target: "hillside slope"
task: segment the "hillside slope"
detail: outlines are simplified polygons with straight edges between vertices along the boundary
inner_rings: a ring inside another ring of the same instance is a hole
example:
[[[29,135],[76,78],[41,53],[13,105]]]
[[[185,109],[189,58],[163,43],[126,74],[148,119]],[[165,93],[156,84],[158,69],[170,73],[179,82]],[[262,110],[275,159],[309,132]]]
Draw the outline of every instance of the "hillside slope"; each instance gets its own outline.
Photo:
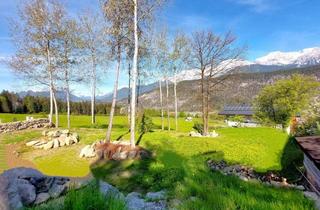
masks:
[[[250,104],[254,98],[264,86],[271,84],[280,79],[289,77],[291,75],[296,73],[313,76],[317,77],[320,81],[320,66],[295,69],[261,73],[242,73],[231,75],[223,84],[216,87],[210,99],[211,109],[218,110],[226,104],[236,104],[243,103]],[[201,106],[200,93],[200,80],[193,80],[191,81],[183,81],[178,83],[177,89],[177,93],[179,100],[179,109],[182,111],[200,111]],[[159,87],[149,92],[142,94],[139,98],[139,107],[148,108],[160,109],[159,91]],[[169,102],[170,108],[172,111],[174,106],[173,91],[173,87],[171,84],[169,88],[170,93]],[[125,105],[126,101],[122,100],[120,104]],[[163,86],[162,92],[165,94],[165,87]],[[166,103],[165,95],[164,94],[164,106]]]

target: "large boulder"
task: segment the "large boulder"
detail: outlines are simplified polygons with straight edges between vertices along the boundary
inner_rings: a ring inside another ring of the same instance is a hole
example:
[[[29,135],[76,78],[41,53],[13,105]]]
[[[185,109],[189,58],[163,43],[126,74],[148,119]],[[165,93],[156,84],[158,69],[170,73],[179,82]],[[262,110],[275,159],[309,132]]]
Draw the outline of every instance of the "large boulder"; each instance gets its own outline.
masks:
[[[34,169],[24,168],[17,168],[6,171],[0,175],[0,210],[15,210],[34,205],[42,203],[46,201],[51,198],[56,198],[62,195],[67,189],[69,185],[69,179],[62,177],[52,177],[46,176]]]
[[[34,202],[35,205],[37,205],[45,202],[50,199],[50,194],[48,193],[39,193],[37,196],[35,201]]]
[[[28,206],[32,204],[35,201],[36,197],[36,189],[34,185],[33,185],[28,181],[24,179],[16,179],[15,181],[17,186],[17,190],[18,190],[21,201],[24,206]]]
[[[62,194],[67,190],[67,186],[65,185],[60,185],[56,183],[54,183],[50,189],[49,191],[49,195],[53,198],[57,198],[58,197]]]
[[[125,200],[127,205],[128,210],[165,210],[167,205],[165,201],[163,200],[162,200],[155,202],[148,202],[143,198],[141,194],[136,192],[132,192],[127,195]]]
[[[59,146],[59,140],[57,138],[53,140],[53,148],[59,148],[60,144]]]
[[[105,196],[113,196],[119,199],[120,199],[124,200],[124,196],[118,189],[107,183],[102,181],[99,181],[99,187],[100,193],[104,195]]]

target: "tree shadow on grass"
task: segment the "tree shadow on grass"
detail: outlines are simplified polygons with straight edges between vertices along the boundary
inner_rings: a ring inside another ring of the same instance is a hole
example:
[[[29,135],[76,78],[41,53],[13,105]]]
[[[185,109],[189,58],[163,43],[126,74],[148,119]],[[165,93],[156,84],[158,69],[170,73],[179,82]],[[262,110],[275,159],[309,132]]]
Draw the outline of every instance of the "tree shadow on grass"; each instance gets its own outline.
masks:
[[[297,144],[295,138],[291,136],[292,137],[288,137],[288,140],[286,144],[280,157],[282,169],[280,172],[281,175],[285,177],[290,181],[291,181],[295,182],[300,180],[302,176],[298,169],[296,168],[303,168],[303,153]]]

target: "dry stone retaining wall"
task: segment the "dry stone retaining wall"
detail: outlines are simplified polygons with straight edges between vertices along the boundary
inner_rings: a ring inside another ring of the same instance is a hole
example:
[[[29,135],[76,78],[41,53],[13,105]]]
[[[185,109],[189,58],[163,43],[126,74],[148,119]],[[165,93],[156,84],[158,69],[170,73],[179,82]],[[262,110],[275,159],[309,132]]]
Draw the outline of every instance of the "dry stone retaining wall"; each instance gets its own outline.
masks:
[[[48,128],[50,127],[49,120],[45,118],[41,118],[39,119],[35,119],[31,120],[14,122],[8,123],[1,123],[0,126],[0,134],[2,133],[6,133],[20,130],[38,128]]]

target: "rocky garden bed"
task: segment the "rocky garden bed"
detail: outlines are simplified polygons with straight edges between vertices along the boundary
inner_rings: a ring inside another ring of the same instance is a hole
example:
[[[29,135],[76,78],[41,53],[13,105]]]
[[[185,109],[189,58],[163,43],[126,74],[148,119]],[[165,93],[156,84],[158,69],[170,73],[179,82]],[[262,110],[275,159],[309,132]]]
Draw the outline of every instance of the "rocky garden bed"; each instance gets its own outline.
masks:
[[[241,180],[246,181],[258,181],[268,185],[272,185],[278,187],[285,187],[292,188],[300,190],[305,190],[305,187],[301,185],[290,184],[288,183],[286,178],[284,177],[279,176],[276,174],[272,172],[263,173],[258,173],[251,168],[249,167],[238,165],[229,165],[224,161],[223,160],[218,162],[212,160],[208,160],[207,163],[208,167],[212,170],[219,171],[223,174],[226,175],[233,175],[239,177]]]
[[[82,158],[92,158],[96,157],[98,159],[110,159],[115,160],[136,159],[145,158],[150,156],[150,153],[146,150],[138,146],[134,147],[136,148],[131,148],[130,144],[129,142],[121,141],[115,141],[110,143],[106,143],[102,141],[98,141],[90,145],[85,146],[81,151],[79,156]]]
[[[0,175],[0,210],[16,210],[28,207],[41,205],[50,200],[60,199],[71,190],[79,189],[86,186],[91,183],[94,183],[93,180],[81,181],[70,181],[70,179],[66,177],[57,177],[47,176],[34,169],[26,168],[17,168],[6,171]],[[162,210],[167,209],[167,196],[166,191],[153,192],[149,192],[144,195],[137,192],[132,192],[126,195],[126,196],[118,190],[118,189],[107,183],[102,181],[98,181],[98,186],[100,194],[104,196],[109,196],[111,195],[115,198],[121,200],[125,203],[128,210]]]
[[[42,119],[32,119],[24,121],[21,121],[9,123],[0,123],[0,134],[2,133],[6,133],[15,131],[27,129],[42,128],[50,128],[49,120],[45,118],[40,118]]]
[[[41,149],[48,150],[53,148],[57,148],[71,145],[76,144],[79,142],[79,135],[76,133],[72,133],[71,134],[69,130],[58,130],[50,131],[44,130],[42,133],[42,138],[40,139],[31,141],[26,143],[26,146],[35,148],[36,149]]]
[[[206,135],[202,135],[201,133],[195,131],[191,131],[189,134],[189,136],[194,137],[210,137],[214,138],[219,136],[219,134],[214,131],[210,132]]]

